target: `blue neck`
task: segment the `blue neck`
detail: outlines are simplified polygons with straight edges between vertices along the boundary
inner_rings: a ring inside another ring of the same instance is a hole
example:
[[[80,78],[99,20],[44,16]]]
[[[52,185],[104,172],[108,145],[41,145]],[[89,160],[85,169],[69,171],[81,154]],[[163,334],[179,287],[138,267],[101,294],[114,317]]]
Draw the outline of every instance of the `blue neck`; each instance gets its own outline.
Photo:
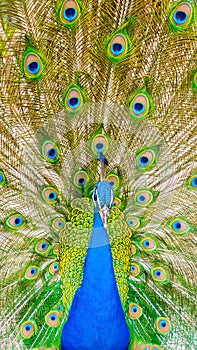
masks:
[[[96,228],[103,227],[103,223],[100,215],[99,212],[95,211],[94,212],[94,218],[93,229]]]
[[[127,327],[116,283],[110,246],[107,232],[103,225],[100,214],[95,212],[94,215],[94,224],[84,267],[83,281],[81,287],[76,291],[70,311],[68,320],[63,329],[62,336],[62,350],[93,350],[97,349],[108,350],[127,350],[129,343],[129,331]]]
[[[93,229],[91,237],[89,244],[89,248],[96,248],[101,247],[107,245],[109,245],[109,238],[105,228],[104,228],[102,220],[100,215],[98,212],[94,212],[94,218]]]

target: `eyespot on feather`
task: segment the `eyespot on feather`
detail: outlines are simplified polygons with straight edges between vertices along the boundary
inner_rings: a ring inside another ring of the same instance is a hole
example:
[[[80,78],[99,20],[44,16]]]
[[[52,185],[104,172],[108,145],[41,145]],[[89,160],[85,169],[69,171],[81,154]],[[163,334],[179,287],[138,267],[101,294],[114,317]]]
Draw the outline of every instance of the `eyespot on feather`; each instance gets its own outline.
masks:
[[[0,187],[5,185],[7,183],[7,179],[3,170],[1,168],[0,171]]]
[[[125,34],[121,32],[114,34],[114,35],[110,40],[108,43],[107,48],[107,54],[110,59],[114,62],[117,62],[123,58],[127,54],[129,45],[128,35]]]
[[[134,320],[134,319],[138,319],[142,314],[142,308],[138,305],[134,303],[132,304],[130,304],[129,307],[129,314],[130,318]]]
[[[73,0],[65,0],[67,1],[62,1],[59,6],[57,11],[58,13],[58,17],[61,23],[66,26],[71,27],[75,25],[78,21],[80,17],[81,13],[81,10],[79,1]]]
[[[148,237],[143,239],[142,239],[140,243],[141,246],[143,250],[147,252],[151,252],[155,250],[157,246],[155,242],[152,238]]]
[[[19,229],[24,228],[27,222],[23,215],[22,215],[19,213],[13,213],[5,219],[4,224],[5,227],[12,230],[21,230]]]
[[[39,240],[38,240],[36,244],[34,249],[35,249],[36,252],[40,255],[46,255],[48,254],[50,249],[50,245],[48,241],[46,240],[41,239]]]
[[[120,181],[118,176],[114,174],[109,174],[106,178],[106,179],[110,184],[114,191],[117,190],[120,184]]]
[[[188,27],[191,23],[193,15],[193,5],[188,2],[181,1],[181,2],[172,9],[169,16],[169,20],[171,25],[174,30],[182,30]]]
[[[51,223],[53,229],[57,232],[58,232],[62,229],[64,228],[65,224],[65,219],[61,217],[57,217],[53,219]]]
[[[89,181],[89,177],[87,173],[88,172],[83,171],[79,171],[75,173],[74,178],[74,184],[75,186],[80,188],[83,187],[87,186],[87,185]]]
[[[130,268],[131,274],[132,276],[137,277],[141,272],[141,268],[139,264],[133,263],[132,263]]]
[[[41,152],[44,159],[49,162],[52,163],[57,163],[59,161],[60,157],[60,152],[59,148],[56,143],[50,140],[47,140],[43,143]]]
[[[156,155],[155,150],[154,150],[150,148],[142,148],[144,149],[139,149],[136,154],[136,165],[137,169],[142,170],[147,170],[152,169],[152,168],[156,161]]]
[[[152,191],[150,190],[141,190],[137,192],[134,196],[134,201],[137,206],[146,207],[150,205],[154,201],[154,197]]]
[[[56,256],[58,254],[59,250],[59,244],[56,244],[53,249],[53,252]]]
[[[156,323],[156,327],[159,333],[166,335],[167,334],[170,332],[171,326],[170,320],[164,317],[159,317],[158,319],[157,317]]]
[[[23,322],[20,329],[22,337],[26,339],[28,339],[35,335],[36,331],[36,326],[35,322],[34,322],[30,320]]]
[[[128,106],[130,111],[130,115],[135,119],[139,119],[147,117],[150,113],[153,107],[152,105],[152,101],[149,94],[147,92],[143,91],[142,91],[138,93],[137,93],[131,97],[128,101]]]
[[[109,145],[108,140],[108,139],[105,135],[101,134],[97,134],[93,139],[91,143],[91,149],[93,153],[97,156],[101,152],[104,154],[106,154],[108,150]]]
[[[58,200],[58,194],[59,196],[57,189],[55,187],[51,186],[47,186],[42,190],[41,194],[44,201],[49,204],[56,204]]]
[[[180,217],[175,217],[177,218],[172,219],[168,224],[169,227],[174,234],[181,235],[189,233],[194,231],[194,229],[187,221]]]
[[[195,174],[192,174],[189,178],[187,182],[187,186],[188,188],[193,190],[197,190],[197,173],[193,173]]]
[[[132,229],[136,229],[140,227],[141,223],[140,219],[138,217],[129,215],[128,217],[127,215],[127,223]]]
[[[115,207],[119,207],[121,204],[121,199],[117,197],[115,197],[112,204],[112,208],[114,206]]]
[[[55,262],[54,262],[50,265],[49,270],[50,274],[53,275],[59,271],[59,262],[57,261]]]
[[[160,346],[156,345],[146,344],[142,344],[140,345],[135,349],[138,350],[163,350]]]
[[[33,280],[38,278],[40,269],[39,267],[34,265],[31,265],[26,269],[25,274],[25,278],[29,280]]]
[[[63,104],[66,110],[71,113],[74,114],[78,113],[81,108],[84,104],[85,100],[85,96],[83,92],[82,88],[76,85],[72,85],[67,89],[63,95]]]
[[[41,77],[42,74],[44,69],[44,61],[43,59],[37,51],[33,49],[28,49],[24,52],[22,61],[23,69],[24,73],[27,78],[35,80]]]
[[[156,267],[151,269],[151,274],[154,281],[161,283],[168,282],[168,275],[165,269],[161,267]]]
[[[58,327],[60,323],[59,314],[57,311],[51,311],[45,316],[45,320],[48,326],[51,327]]]

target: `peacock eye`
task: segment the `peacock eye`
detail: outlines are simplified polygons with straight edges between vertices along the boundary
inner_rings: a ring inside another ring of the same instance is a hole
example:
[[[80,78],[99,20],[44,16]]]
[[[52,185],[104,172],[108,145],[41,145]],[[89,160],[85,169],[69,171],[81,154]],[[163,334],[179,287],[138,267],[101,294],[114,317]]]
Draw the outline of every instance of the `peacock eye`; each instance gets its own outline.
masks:
[[[83,187],[87,185],[89,181],[89,177],[86,171],[79,171],[75,173],[74,178],[74,185],[78,187]]]
[[[97,134],[93,139],[91,144],[91,148],[93,153],[98,156],[98,154],[102,152],[103,154],[107,154],[106,153],[108,149],[108,141],[107,137],[101,134]]]
[[[151,273],[152,277],[155,281],[163,283],[163,282],[167,282],[168,280],[168,275],[165,269],[161,267],[156,267],[151,269]]]
[[[58,199],[58,192],[56,188],[51,186],[46,186],[42,191],[42,197],[46,203],[50,204],[54,204],[57,203]]]
[[[132,263],[130,270],[131,268],[131,272],[132,276],[136,277],[140,274],[141,270],[140,265],[136,264],[137,263]]]
[[[28,62],[27,69],[30,74],[37,74],[39,72],[40,68],[40,63],[37,61],[35,56],[30,58],[33,58],[32,59],[32,60],[29,64]],[[31,57],[27,57],[29,58]]]
[[[78,12],[76,8],[68,7],[70,8],[66,8],[64,11],[64,18],[69,21],[71,21],[75,20],[78,14]]]
[[[96,203],[97,201],[97,194],[94,192],[93,198]]]
[[[25,278],[29,280],[37,279],[39,275],[39,267],[38,267],[34,265],[31,265],[26,269],[25,274]]]
[[[115,197],[113,201],[112,206],[117,207],[119,207],[121,204],[121,202],[120,198],[116,197]]]
[[[130,304],[129,307],[129,314],[132,319],[138,319],[142,314],[142,309],[139,305],[135,304]]]
[[[124,37],[123,37],[119,35],[114,38],[112,43],[111,44],[110,49],[113,55],[116,56],[121,55],[125,48],[125,43],[126,45],[125,41]]]
[[[117,190],[119,186],[120,182],[119,179],[120,178],[116,175],[111,174],[107,176],[106,179],[110,184],[113,189],[113,190]]]
[[[155,250],[156,248],[156,244],[152,238],[144,238],[140,243],[143,250],[149,252],[149,251],[151,252]]]
[[[135,229],[139,228],[139,227],[141,224],[140,218],[133,216],[129,215],[127,218],[127,223],[130,227],[134,229],[137,228]]]
[[[107,52],[108,56],[112,61],[116,62],[123,58],[128,51],[128,40],[127,36],[122,33],[120,33],[115,35],[114,35],[108,44],[107,48]]]
[[[59,270],[59,264],[56,260],[56,262],[54,262],[50,265],[49,270],[50,274],[52,274],[52,275],[58,272]]]
[[[171,325],[170,320],[164,317],[161,317],[157,319],[156,323],[156,327],[157,329],[160,333],[165,335],[168,334],[171,328]]]
[[[61,2],[61,3],[58,10],[59,18],[62,24],[66,26],[71,26],[75,25],[79,18],[81,13],[79,5],[77,1],[75,0],[65,0]]]
[[[53,254],[57,255],[59,251],[59,244],[56,244],[53,249]]]
[[[60,218],[56,217],[58,218],[53,219],[51,223],[52,226],[55,231],[59,231],[60,230],[64,227],[65,223],[65,222],[64,218]]]
[[[149,114],[150,110],[150,104],[149,97],[147,93],[139,93],[133,97],[129,102],[130,115],[137,119],[146,117]]]
[[[44,67],[44,64],[42,59],[40,55],[35,51],[29,49],[24,53],[23,62],[23,66],[24,72],[26,76],[27,77],[31,79],[38,79],[41,75],[43,71]]]
[[[145,148],[147,149],[142,149],[138,150],[137,154],[136,155],[136,167],[140,170],[147,170],[151,169],[154,164],[156,160],[156,155],[153,149],[151,149]]]
[[[7,182],[7,180],[3,170],[1,168],[0,171],[0,186],[4,186]]]
[[[193,12],[193,6],[188,3],[182,3],[177,6],[172,10],[170,15],[169,18],[171,24],[173,28],[178,30],[186,28],[191,23]]]
[[[141,102],[136,102],[134,103],[132,108],[135,113],[138,114],[142,114],[144,112],[145,108],[145,104]]]
[[[196,173],[191,176],[190,177],[188,180],[187,184],[189,189],[196,190],[197,190],[197,175]]]
[[[63,306],[61,305],[58,306],[58,310],[60,313],[63,309]]]
[[[48,325],[48,326],[53,327],[58,327],[60,322],[59,315],[60,314],[56,311],[52,311],[50,312],[45,316],[45,320]]]
[[[83,105],[85,100],[85,97],[83,93],[81,88],[78,86],[74,86],[74,85],[72,86],[66,90],[63,96],[63,102],[65,109],[73,114],[77,113]]]
[[[46,240],[38,240],[36,244],[35,245],[35,250],[38,254],[43,255],[47,255],[50,249],[50,246],[48,241]]]
[[[21,326],[21,333],[22,337],[27,339],[30,338],[35,335],[36,331],[36,326],[34,322],[30,320],[23,322]]]
[[[134,202],[135,200],[136,205],[143,207],[149,206],[153,201],[154,199],[153,193],[149,190],[141,190],[136,193],[134,197]]]
[[[191,229],[192,232],[192,228],[187,221],[182,218],[177,217],[177,218],[172,219],[169,223],[169,226],[172,232],[175,234],[179,235],[188,233]]]
[[[78,107],[80,103],[80,98],[75,96],[76,97],[70,97],[68,100],[68,106],[72,109],[74,109]]]
[[[58,146],[53,142],[48,140],[43,143],[41,153],[42,151],[42,155],[45,159],[46,160],[51,163],[55,163],[58,162],[60,155],[60,151]]]
[[[26,220],[21,214],[18,213],[14,213],[12,214],[8,217],[6,219],[4,223],[5,227],[7,227],[9,229],[14,230],[18,230],[22,228],[26,225],[27,221]]]
[[[184,24],[188,18],[187,12],[186,14],[184,11],[182,11],[179,10],[175,12],[173,17],[174,21],[178,24]]]

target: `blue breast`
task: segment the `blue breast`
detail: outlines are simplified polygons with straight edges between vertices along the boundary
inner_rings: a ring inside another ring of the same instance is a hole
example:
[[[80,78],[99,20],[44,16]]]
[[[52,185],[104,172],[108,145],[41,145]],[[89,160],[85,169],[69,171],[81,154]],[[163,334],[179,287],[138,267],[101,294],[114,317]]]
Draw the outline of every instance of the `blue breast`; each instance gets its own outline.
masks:
[[[62,350],[122,350],[127,350],[129,345],[129,339],[130,337],[119,295],[114,273],[111,251],[108,237],[105,227],[104,229],[99,213],[94,213],[94,224],[91,238],[85,262],[83,281],[81,287],[77,290],[73,299],[67,323],[64,326],[62,334]]]

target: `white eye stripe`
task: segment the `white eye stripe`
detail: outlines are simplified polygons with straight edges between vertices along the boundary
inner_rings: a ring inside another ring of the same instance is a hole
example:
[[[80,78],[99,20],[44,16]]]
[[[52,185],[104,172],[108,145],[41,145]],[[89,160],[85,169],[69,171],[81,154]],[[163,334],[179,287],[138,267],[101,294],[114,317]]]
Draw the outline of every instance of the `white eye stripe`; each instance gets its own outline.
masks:
[[[101,207],[101,206],[98,194],[98,190],[96,189],[95,189],[92,196],[94,203],[96,203],[98,206],[100,211]],[[94,199],[94,197],[96,194],[97,200]]]
[[[101,209],[100,199],[99,198],[97,189],[96,188],[97,201],[97,203],[98,205],[100,211]]]
[[[96,187],[93,193],[92,192],[92,197],[93,201],[96,205],[99,210],[101,210],[102,209],[100,199],[98,195],[98,190]],[[108,208],[110,209],[112,205],[114,198],[113,190],[111,188],[111,195],[110,202]],[[95,199],[96,196],[96,201]]]
[[[114,197],[112,189],[111,190],[111,196],[110,207],[110,209],[113,202],[114,198]]]

